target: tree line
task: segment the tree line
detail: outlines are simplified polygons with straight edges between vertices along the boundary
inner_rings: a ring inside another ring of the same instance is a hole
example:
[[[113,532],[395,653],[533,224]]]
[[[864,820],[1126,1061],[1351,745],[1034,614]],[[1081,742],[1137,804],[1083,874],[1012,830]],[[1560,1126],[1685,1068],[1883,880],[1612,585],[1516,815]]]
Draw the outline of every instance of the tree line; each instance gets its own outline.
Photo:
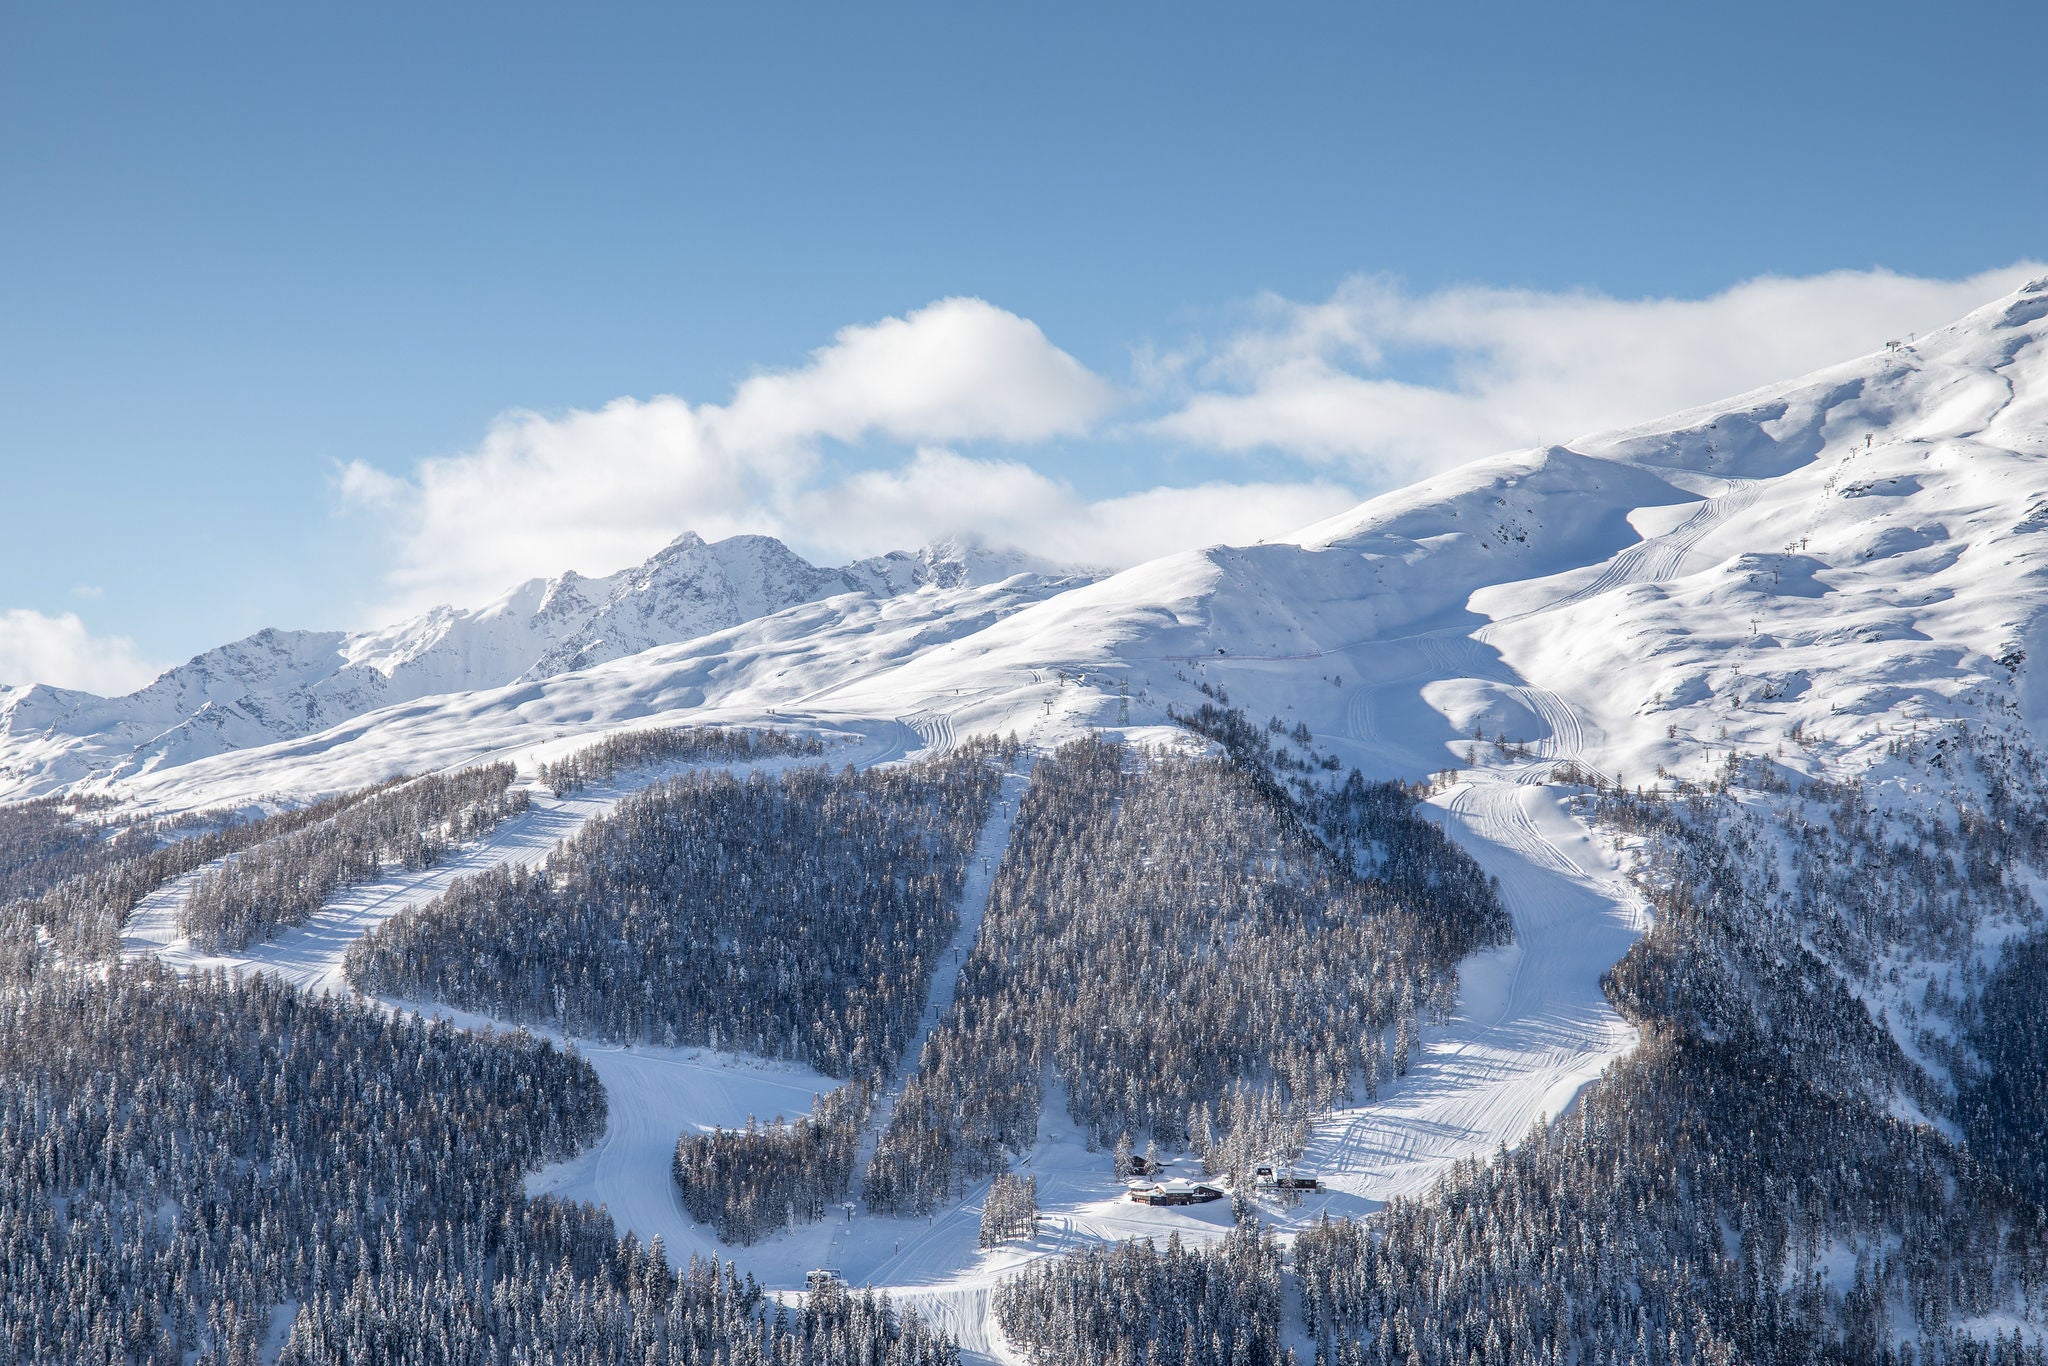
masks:
[[[643,729],[615,734],[561,759],[539,765],[538,780],[558,797],[568,796],[592,784],[611,782],[619,773],[663,762],[698,761],[737,764],[773,757],[814,757],[824,754],[824,743],[816,736],[766,728],[671,727]]]
[[[521,1034],[475,1033],[329,997],[313,998],[266,977],[176,976],[153,962],[78,971],[44,946],[1,983],[0,1039],[0,1359],[31,1363],[359,1366],[700,1363],[790,1366],[945,1366],[958,1358],[949,1342],[872,1294],[817,1295],[798,1311],[778,1306],[730,1269],[703,1263],[672,1271],[659,1247],[619,1236],[602,1210],[523,1195],[525,1173],[593,1142],[605,1124],[605,1096],[591,1068],[573,1053]]]
[[[685,1133],[678,1141],[672,1162],[672,1176],[686,1211],[727,1243],[748,1245],[797,1222],[817,1222],[848,1195],[860,1137],[872,1113],[879,1079],[862,1079],[818,1097],[812,1113],[787,1124],[780,1117],[766,1125],[750,1121],[744,1129],[717,1129],[709,1133]]]
[[[50,796],[36,799],[0,804],[0,907],[39,895],[59,882],[85,872],[105,861],[107,845],[138,835],[146,838],[155,833],[142,822],[122,820],[110,798]]]
[[[498,1214],[515,1206],[523,1167],[572,1153],[602,1129],[604,1096],[588,1066],[538,1041],[472,1035],[302,994],[269,980],[204,975],[183,982],[153,961],[83,973],[47,962],[6,982],[7,1008],[0,1011],[0,1258],[9,1292],[0,1299],[0,1352],[27,1361],[245,1361],[271,1339],[271,1309],[311,1294],[322,1279],[348,1287],[366,1262],[458,1234],[483,1242]]]
[[[1278,1366],[1292,1359],[1282,1342],[1283,1293],[1281,1252],[1271,1236],[1249,1220],[1238,1223],[1215,1248],[1203,1251],[1185,1247],[1176,1231],[1161,1248],[1146,1239],[1094,1246],[1069,1256],[1038,1261],[998,1286],[991,1307],[1007,1338],[1036,1366],[1161,1366]]]
[[[1006,1241],[1036,1238],[1039,1222],[1036,1176],[1020,1177],[1005,1171],[994,1178],[986,1195],[979,1236],[980,1245],[985,1248],[996,1246]]]

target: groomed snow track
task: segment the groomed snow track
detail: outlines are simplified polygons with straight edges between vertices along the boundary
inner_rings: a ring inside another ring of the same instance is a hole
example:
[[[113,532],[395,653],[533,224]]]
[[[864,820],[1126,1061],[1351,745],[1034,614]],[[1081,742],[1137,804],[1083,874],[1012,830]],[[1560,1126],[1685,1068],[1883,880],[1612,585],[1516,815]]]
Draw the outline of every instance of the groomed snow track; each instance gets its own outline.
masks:
[[[1513,944],[1473,956],[1462,965],[1460,1005],[1448,1026],[1426,1029],[1423,1055],[1372,1104],[1351,1108],[1317,1124],[1304,1160],[1330,1188],[1290,1213],[1281,1226],[1294,1229],[1322,1215],[1365,1214],[1393,1197],[1422,1194],[1455,1162],[1519,1142],[1539,1118],[1561,1114],[1604,1068],[1634,1043],[1634,1031],[1612,1011],[1600,988],[1601,977],[1642,933],[1640,906],[1548,788],[1490,778],[1458,786],[1438,800],[1446,829],[1498,881],[1516,933]]]
[[[1706,500],[1673,531],[1632,544],[1609,560],[1591,581],[1548,605],[1546,609],[1576,604],[1615,590],[1636,584],[1668,582],[1682,576],[1695,547],[1718,526],[1756,502],[1762,489],[1759,481],[1729,479],[1723,493]]]

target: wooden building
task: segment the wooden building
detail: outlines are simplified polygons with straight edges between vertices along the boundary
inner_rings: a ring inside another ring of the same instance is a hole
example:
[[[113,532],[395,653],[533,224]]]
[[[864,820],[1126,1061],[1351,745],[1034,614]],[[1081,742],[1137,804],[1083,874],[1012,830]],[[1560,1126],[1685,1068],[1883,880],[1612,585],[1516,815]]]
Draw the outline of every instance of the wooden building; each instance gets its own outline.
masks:
[[[1220,1188],[1204,1183],[1176,1178],[1157,1183],[1133,1185],[1129,1196],[1133,1202],[1156,1206],[1179,1206],[1210,1202],[1222,1199],[1225,1194]]]

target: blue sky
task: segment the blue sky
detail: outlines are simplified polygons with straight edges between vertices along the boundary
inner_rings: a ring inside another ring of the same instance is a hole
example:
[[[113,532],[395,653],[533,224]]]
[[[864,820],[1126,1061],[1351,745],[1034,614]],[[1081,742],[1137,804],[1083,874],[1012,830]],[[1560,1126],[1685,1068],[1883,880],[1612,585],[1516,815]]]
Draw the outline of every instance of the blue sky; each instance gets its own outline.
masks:
[[[260,625],[358,626],[440,596],[477,601],[525,573],[615,569],[681,529],[773,531],[822,559],[963,529],[1101,563],[1286,522],[1500,446],[1639,417],[1850,354],[1983,301],[2043,255],[2048,199],[2030,71],[2048,29],[2038,6],[718,6],[136,6],[0,4],[0,448],[11,513],[0,547],[0,678],[113,686]]]

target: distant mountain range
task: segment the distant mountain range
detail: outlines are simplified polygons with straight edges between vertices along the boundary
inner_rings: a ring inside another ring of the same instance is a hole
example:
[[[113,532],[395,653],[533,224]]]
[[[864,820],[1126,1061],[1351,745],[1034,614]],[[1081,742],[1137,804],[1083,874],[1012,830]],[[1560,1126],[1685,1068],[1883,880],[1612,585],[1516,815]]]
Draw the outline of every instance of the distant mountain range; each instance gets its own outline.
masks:
[[[717,632],[803,604],[850,594],[881,600],[926,589],[974,587],[1015,578],[1065,584],[1074,580],[1026,557],[951,541],[831,568],[813,565],[770,536],[746,535],[711,543],[688,531],[641,564],[605,577],[574,573],[525,582],[480,608],[439,607],[389,627],[360,633],[268,629],[197,655],[130,695],[112,698],[44,685],[0,690],[0,789],[42,790],[81,780],[112,781],[225,753],[307,736],[392,704],[540,680]]]

